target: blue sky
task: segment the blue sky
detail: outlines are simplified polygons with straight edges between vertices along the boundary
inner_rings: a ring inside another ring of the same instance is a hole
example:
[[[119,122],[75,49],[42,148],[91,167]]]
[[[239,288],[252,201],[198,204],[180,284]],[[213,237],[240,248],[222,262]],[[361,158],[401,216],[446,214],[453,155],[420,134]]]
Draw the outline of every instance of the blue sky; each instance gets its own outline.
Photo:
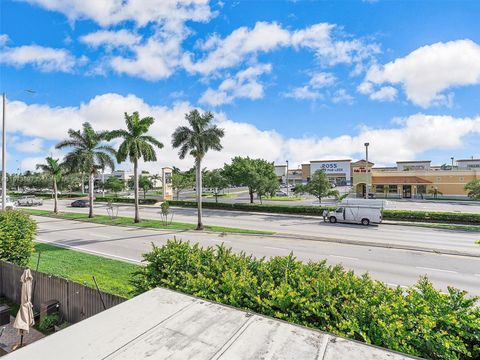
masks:
[[[2,1],[0,38],[1,90],[8,93],[9,149],[9,170],[31,168],[49,153],[61,157],[53,146],[70,127],[79,128],[82,122],[89,121],[98,129],[123,127],[123,112],[137,110],[144,116],[151,115],[158,119],[153,132],[167,147],[158,153],[163,165],[190,166],[190,160],[180,162],[169,145],[171,131],[182,123],[184,113],[193,107],[215,111],[220,125],[226,129],[225,152],[209,155],[208,166],[219,166],[237,154],[262,157],[278,162],[288,159],[294,164],[317,159],[362,157],[362,142],[370,141],[373,160],[378,164],[390,164],[397,160],[431,159],[436,163],[448,162],[450,158],[479,157],[480,123],[478,104],[480,88],[480,32],[477,25],[480,3],[475,1],[286,1],[128,0],[119,4],[115,1],[47,0]],[[154,170],[160,165],[146,164],[146,169]],[[33,95],[24,89],[36,90]]]

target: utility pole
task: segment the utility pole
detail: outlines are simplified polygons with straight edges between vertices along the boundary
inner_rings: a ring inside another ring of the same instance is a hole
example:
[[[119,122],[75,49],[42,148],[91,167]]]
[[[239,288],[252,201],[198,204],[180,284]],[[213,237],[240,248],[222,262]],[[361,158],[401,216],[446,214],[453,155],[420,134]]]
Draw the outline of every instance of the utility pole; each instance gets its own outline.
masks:
[[[6,94],[4,91],[3,96],[3,110],[2,133],[2,211],[6,210],[5,209],[6,203],[6,191],[7,193],[6,186],[7,182],[6,175]]]
[[[289,195],[289,183],[288,179],[289,180],[288,176],[289,166],[289,162],[290,161],[286,160],[286,182],[287,188],[286,192],[288,197]]]
[[[368,199],[369,195],[368,178],[369,180],[368,171],[369,164],[368,155],[368,149],[369,143],[367,142],[363,145],[365,145],[366,153],[365,162],[366,160],[366,174],[365,191],[365,198]]]

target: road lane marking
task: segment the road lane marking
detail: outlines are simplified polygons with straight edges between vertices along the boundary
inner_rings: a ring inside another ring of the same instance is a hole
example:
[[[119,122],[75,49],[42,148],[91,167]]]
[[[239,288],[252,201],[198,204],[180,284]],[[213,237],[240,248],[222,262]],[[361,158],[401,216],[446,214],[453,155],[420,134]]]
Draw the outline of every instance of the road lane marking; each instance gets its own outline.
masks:
[[[88,233],[89,236],[93,236],[98,237],[106,238],[110,239],[111,237],[108,235],[99,234],[93,233]]]
[[[288,250],[288,249],[277,247],[263,246],[263,248],[273,249],[278,250]]]
[[[480,278],[480,274],[474,274],[474,276],[479,276]]]
[[[344,259],[355,260],[359,260],[358,258],[343,256],[333,255],[329,255],[327,256],[338,258]]]
[[[458,273],[458,272],[450,270],[439,269],[435,268],[423,267],[415,267],[418,269],[429,270],[433,271],[437,271],[449,273],[456,273],[454,274]]]

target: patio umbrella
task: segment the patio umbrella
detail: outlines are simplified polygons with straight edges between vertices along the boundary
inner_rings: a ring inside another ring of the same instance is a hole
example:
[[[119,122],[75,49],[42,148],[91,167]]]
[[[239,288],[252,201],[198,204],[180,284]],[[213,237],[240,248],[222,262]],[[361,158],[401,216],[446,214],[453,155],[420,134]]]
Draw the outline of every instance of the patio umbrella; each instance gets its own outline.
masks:
[[[21,302],[20,307],[13,325],[13,328],[18,329],[19,333],[21,336],[20,346],[24,345],[23,344],[23,338],[24,334],[28,334],[30,327],[34,325],[33,307],[31,302],[32,292],[32,282],[33,278],[30,269],[26,269],[23,273],[20,280],[22,285],[21,292]]]

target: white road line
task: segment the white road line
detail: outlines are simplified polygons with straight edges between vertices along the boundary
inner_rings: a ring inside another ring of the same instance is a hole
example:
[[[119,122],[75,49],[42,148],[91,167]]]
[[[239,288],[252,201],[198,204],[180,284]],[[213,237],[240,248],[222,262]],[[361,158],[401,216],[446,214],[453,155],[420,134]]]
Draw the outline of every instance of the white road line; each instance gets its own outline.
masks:
[[[138,263],[142,263],[142,262],[138,260],[106,253],[88,249],[76,247],[50,241],[40,240],[42,239],[36,238],[37,242],[45,243],[60,247],[74,250],[82,252],[94,254],[103,256],[104,257],[117,259],[130,262]]]
[[[474,276],[479,276],[480,278],[480,274],[474,274]]]
[[[110,239],[111,237],[107,235],[92,233],[88,233],[89,236],[93,236],[98,237],[106,238]]]
[[[286,250],[288,249],[277,247],[263,246],[263,248],[273,249],[278,250]]]
[[[455,271],[441,269],[425,267],[415,267],[418,269],[426,270],[437,271],[449,273],[459,273]]]
[[[329,255],[327,256],[332,257],[344,259],[355,260],[359,260],[358,258],[343,256],[333,255]]]

